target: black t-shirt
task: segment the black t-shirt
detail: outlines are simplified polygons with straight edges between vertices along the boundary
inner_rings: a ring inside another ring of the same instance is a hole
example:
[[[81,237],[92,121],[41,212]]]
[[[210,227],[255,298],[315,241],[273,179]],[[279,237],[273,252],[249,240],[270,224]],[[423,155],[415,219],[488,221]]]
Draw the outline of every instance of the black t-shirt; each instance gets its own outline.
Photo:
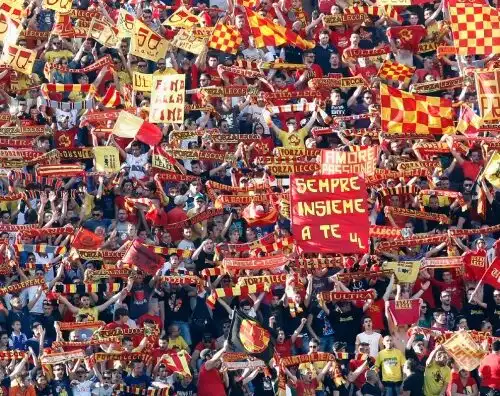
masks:
[[[252,381],[253,386],[255,395],[270,396],[274,396],[275,394],[272,381],[272,378],[266,376],[260,371]]]
[[[425,212],[430,213],[439,214],[443,214],[447,216],[449,215],[449,207],[439,207],[436,209],[434,209],[428,206],[424,207]],[[439,222],[437,221],[427,220],[427,229],[429,232],[432,231],[439,226]]]
[[[349,72],[348,68],[344,67],[342,67],[332,68],[331,65],[329,65],[325,72],[325,75],[332,74],[342,74],[343,77],[347,77],[350,75]]]
[[[9,393],[9,389],[11,386],[11,381],[10,377],[6,376],[0,383],[0,395],[4,395],[7,396]]]
[[[348,115],[348,110],[345,104],[342,104],[336,105],[331,104],[327,106],[326,110],[327,114],[331,116],[332,117],[344,116]]]
[[[417,362],[418,368],[422,373],[425,371],[426,362],[428,355],[424,354],[419,357],[416,352],[412,349],[406,349],[405,351],[405,355],[406,359],[413,359]]]
[[[402,388],[400,388],[404,391],[408,391],[410,392],[410,396],[418,396],[422,395],[423,391],[422,392],[424,381],[424,377],[422,373],[413,373],[404,380],[402,384]]]
[[[328,317],[322,308],[314,303],[314,305],[308,314],[312,315],[312,321],[311,326],[315,333],[320,337],[329,336],[333,336],[333,329]]]
[[[366,383],[362,386],[361,391],[363,395],[378,396],[382,396],[382,392],[380,391],[379,387],[375,385],[375,386],[368,383]]]
[[[192,382],[191,382],[186,386],[188,387],[184,387],[181,383],[176,383],[174,384],[175,394],[177,396],[192,396],[197,393],[197,386]]]
[[[340,341],[345,342],[349,344],[354,344],[356,336],[359,332],[360,329],[361,319],[363,312],[361,309],[352,306],[350,311],[346,312],[341,312],[337,310],[333,311],[330,311],[329,320],[332,325],[335,332],[335,337],[336,341]]]
[[[486,313],[483,308],[476,304],[474,305],[466,302],[464,306],[461,311],[467,320],[467,324],[470,330],[481,330],[481,323],[486,317]]]
[[[495,303],[488,303],[486,313],[487,311],[488,318],[491,323],[493,327],[494,332],[500,328],[500,305],[496,305]]]
[[[151,378],[148,376],[143,374],[143,375],[136,377],[130,375],[126,377],[125,377],[124,381],[128,387],[129,386],[141,387],[145,389],[150,386],[151,382]]]
[[[60,380],[58,380],[54,379],[50,381],[50,385],[53,393],[59,396],[73,396],[72,388],[71,388],[69,379],[67,377]]]
[[[190,298],[186,290],[182,288],[180,288],[177,290],[169,293],[165,293],[163,299],[165,307],[165,328],[174,321],[188,322],[189,318],[191,314]]]
[[[214,263],[213,259],[214,257],[214,253],[206,253],[206,252],[202,250],[197,260],[194,261],[196,266],[196,270],[198,274],[199,273],[204,269],[208,268],[212,268],[214,267]]]

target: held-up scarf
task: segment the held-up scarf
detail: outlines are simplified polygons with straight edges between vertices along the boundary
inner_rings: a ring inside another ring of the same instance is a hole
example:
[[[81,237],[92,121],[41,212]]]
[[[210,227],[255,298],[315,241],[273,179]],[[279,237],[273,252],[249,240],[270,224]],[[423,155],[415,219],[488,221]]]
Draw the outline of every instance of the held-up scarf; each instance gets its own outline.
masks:
[[[213,310],[218,299],[225,297],[247,297],[252,294],[260,293],[269,291],[270,285],[266,283],[261,283],[248,286],[239,286],[224,288],[220,288],[214,289],[211,295],[207,297],[206,302],[209,307]]]
[[[494,226],[484,227],[477,229],[449,229],[448,232],[450,236],[460,236],[460,237],[480,234],[484,235],[492,233],[495,233],[500,231],[500,225],[496,225]]]
[[[37,168],[36,172],[39,177],[55,177],[59,176],[63,178],[68,177],[68,178],[75,177],[80,177],[85,176],[85,169],[84,171],[80,165],[74,165],[66,164],[64,165],[42,165]]]
[[[425,158],[433,155],[445,153],[450,153],[450,148],[446,142],[416,142],[412,147],[418,156]],[[467,146],[457,141],[454,141],[453,147],[458,151],[463,154],[467,154],[468,150]]]
[[[90,321],[88,322],[57,322],[60,329],[60,330],[65,331],[70,331],[80,329],[84,329],[97,328],[104,327],[107,323],[103,321]]]
[[[160,331],[157,325],[154,325],[154,327],[130,328],[126,329],[118,328],[107,330],[101,329],[95,332],[92,336],[92,338],[100,338],[98,339],[113,337],[126,337],[141,336],[145,337],[156,336],[160,334]]]
[[[227,185],[210,180],[206,183],[205,187],[210,190],[214,190],[229,191],[235,193],[246,193],[252,191],[263,190],[270,189],[270,184],[262,182],[254,181],[250,184],[246,186],[233,186]]]
[[[394,207],[390,206],[386,206],[384,209],[385,214],[389,214],[394,215],[407,217],[423,219],[425,220],[436,221],[442,224],[451,224],[451,219],[447,216],[443,214],[433,213],[414,210],[410,209]]]
[[[344,263],[347,261],[348,257],[332,257],[330,258],[300,258],[295,260],[295,263],[290,265],[295,269],[308,270],[314,270],[324,268],[344,268]]]
[[[453,257],[446,257],[430,258],[426,258],[422,260],[422,264],[420,268],[421,270],[427,268],[463,268],[463,258],[460,256],[455,256]]]
[[[439,196],[446,197],[457,200],[458,204],[462,207],[462,211],[466,211],[467,207],[466,203],[461,193],[460,192],[443,190],[429,190],[425,189],[427,190],[421,190],[419,193],[419,198],[422,205],[423,201],[423,196]]]
[[[452,78],[444,80],[433,82],[426,82],[422,83],[414,84],[414,93],[421,93],[436,92],[434,91],[453,89],[460,88],[463,86],[464,78],[462,77],[455,77],[457,78]]]
[[[405,186],[389,187],[377,189],[377,192],[381,195],[379,196],[383,197],[398,195],[414,195],[420,192],[420,187],[416,185],[407,185]]]
[[[365,182],[367,186],[372,187],[381,183],[389,179],[411,178],[416,177],[428,177],[430,174],[430,170],[425,168],[419,168],[406,171],[394,171],[387,169],[376,169],[375,175],[370,176],[365,174]]]
[[[186,175],[168,172],[162,172],[160,173],[156,173],[154,177],[154,179],[162,182],[168,181],[187,182],[195,181],[200,181],[200,177],[195,175]]]
[[[22,351],[18,350],[12,350],[8,351],[0,351],[0,360],[3,361],[18,360],[23,359],[27,356],[27,352]]]
[[[337,78],[326,77],[322,78],[313,78],[308,81],[308,87],[313,90],[330,90],[334,88],[342,88],[340,89],[349,88],[363,86],[367,84],[366,80],[362,77],[347,77]]]
[[[114,278],[118,278],[127,279],[130,274],[130,269],[115,268],[106,270],[102,269],[100,270],[86,270],[84,276],[84,282],[93,282],[98,281],[102,279]]]
[[[38,228],[30,228],[18,231],[22,237],[32,237],[30,238],[37,237],[53,236],[64,235],[69,235],[73,233],[74,229],[72,225],[67,225],[63,227]]]
[[[100,353],[95,353],[93,357],[95,362],[101,362],[108,361],[119,360],[123,362],[131,362],[135,360],[140,360],[148,363],[153,357],[147,353],[137,352],[131,352],[109,353],[104,353],[98,352]]]
[[[92,109],[95,105],[95,100],[92,98],[83,101],[75,102],[61,102],[44,98],[40,96],[37,99],[37,106],[45,106],[69,112],[70,111],[75,110],[79,111],[81,110]]]
[[[22,199],[25,200],[27,196],[26,193],[21,192],[19,193],[14,193],[0,196],[0,201],[14,201]]]
[[[70,92],[81,93],[86,93],[86,94],[95,92],[95,88],[93,84],[70,84],[50,83],[42,84],[40,90],[42,94],[46,99],[50,99],[49,94],[52,93]]]
[[[448,235],[442,234],[440,235],[429,236],[421,237],[414,237],[403,239],[391,241],[383,241],[377,244],[375,251],[376,254],[378,254],[402,247],[414,247],[422,245],[437,245],[448,241]]]
[[[10,294],[18,292],[26,288],[34,286],[41,286],[46,289],[46,283],[44,278],[36,278],[25,281],[5,287],[0,288],[0,296],[7,294],[11,293]]]
[[[299,160],[300,159],[295,156],[286,156],[282,157],[276,156],[259,156],[255,158],[256,163],[263,165],[268,165],[287,164],[291,165],[299,163],[300,164],[307,164],[303,162],[298,162]],[[312,159],[314,158],[308,157],[303,158],[306,159]]]
[[[392,52],[390,46],[384,46],[384,47],[372,49],[356,49],[348,48],[343,51],[343,58],[357,58],[376,57],[387,54]]]
[[[222,195],[218,196],[213,206],[217,208],[222,208],[225,204],[238,205],[247,205],[253,202],[256,203],[270,203],[273,199],[278,202],[282,197],[287,197],[290,195],[287,193],[268,193],[270,194],[244,195]]]
[[[343,135],[347,137],[362,137],[366,136],[372,138],[378,138],[379,134],[381,133],[381,129],[360,128],[358,129],[352,128],[340,130],[340,131],[335,128],[331,127],[316,127],[312,129],[312,134],[314,137],[319,136],[326,135],[334,133],[342,132]]]
[[[223,367],[228,368],[226,369],[232,371],[237,370],[243,370],[247,368],[255,369],[256,368],[261,368],[267,367],[265,362],[261,360],[245,360],[247,361],[237,362],[223,362]]]
[[[57,255],[66,253],[67,249],[65,246],[53,246],[45,244],[14,244],[13,247],[17,254],[22,252],[35,253],[42,253],[51,254]]]
[[[74,351],[45,354],[40,357],[40,362],[45,365],[49,364],[52,365],[64,363],[75,360],[80,359],[84,359],[86,356],[84,350],[74,350]]]
[[[360,24],[364,22],[368,17],[363,13],[354,13],[352,14],[346,14],[326,15],[323,19],[323,23],[328,26],[338,26],[348,24]]]
[[[325,98],[325,91],[318,91],[310,90],[298,91],[279,91],[268,93],[264,93],[264,98],[266,101],[281,100],[288,100],[300,98],[304,98],[310,100],[318,98]]]
[[[238,281],[238,285],[246,286],[250,286],[256,284],[263,283],[267,283],[271,285],[281,284],[285,284],[287,279],[288,274],[284,273],[280,274],[266,275],[259,276],[239,277]],[[294,278],[297,283],[298,280],[298,274],[293,274]]]
[[[388,277],[393,274],[393,270],[381,270],[381,271],[359,272],[339,274],[337,276],[339,280],[343,282],[348,281],[355,280],[359,280],[367,278]]]
[[[92,261],[96,260],[97,261],[116,262],[124,257],[125,252],[121,251],[116,251],[102,250],[98,251],[92,250],[79,249],[72,251],[74,255],[86,261]]]
[[[156,147],[160,155],[168,156],[169,155],[175,158],[195,160],[206,161],[231,162],[234,160],[234,154],[226,151],[210,151],[202,150],[180,149],[169,149],[168,151],[160,147]]]
[[[260,246],[272,243],[275,241],[275,234],[268,234],[263,237],[255,241],[246,243],[236,244],[232,244],[224,243],[218,244],[215,248],[215,252],[216,256],[220,256],[223,251],[228,251],[231,253],[238,253],[245,252],[251,249],[256,248]]]
[[[258,95],[259,89],[255,87],[251,86],[237,85],[232,86],[220,86],[197,88],[198,92],[205,96],[216,97],[240,97],[250,95]]]
[[[0,138],[0,147],[4,147],[27,148],[32,148],[35,141],[31,138],[22,139]]]
[[[379,16],[381,17],[386,16],[401,23],[404,21],[399,15],[397,11],[393,7],[387,6],[354,6],[344,9],[344,15],[352,16],[358,14],[366,14],[375,16]]]
[[[312,103],[301,103],[297,104],[288,104],[276,106],[267,106],[267,110],[272,114],[288,113],[293,112],[312,112],[316,110],[318,104]]]
[[[169,136],[169,140],[179,140],[188,139],[194,137],[199,137],[207,135],[219,134],[221,133],[219,128],[209,128],[205,129],[201,129],[185,131],[172,131]],[[170,146],[166,144],[161,144],[168,149]]]
[[[328,302],[342,300],[340,301],[361,300],[374,299],[375,295],[373,290],[368,291],[350,292],[321,292],[317,294],[318,301],[323,301]]]
[[[410,338],[412,334],[422,334],[426,336],[431,336],[435,337],[436,344],[440,344],[444,342],[448,339],[452,337],[456,332],[452,331],[446,331],[444,332],[440,330],[432,328],[432,329],[415,326],[408,329],[407,334]],[[475,330],[465,330],[474,340],[476,342],[480,344],[485,340],[488,340],[488,344],[491,344],[495,340],[500,338],[498,337],[492,337],[490,332],[483,332]]]
[[[80,69],[71,69],[66,66],[59,65],[47,62],[44,67],[44,74],[47,80],[50,80],[50,74],[52,70],[57,70],[66,73],[75,73],[86,74],[95,70],[99,70],[106,66],[111,66],[113,63],[112,59],[110,55],[106,55],[90,65]]]
[[[289,262],[289,258],[283,254],[278,255],[264,258],[224,258],[222,261],[222,265],[227,271],[242,270],[249,270],[272,269],[277,268],[287,264]]]
[[[179,285],[189,285],[193,284],[197,286],[198,292],[203,292],[203,280],[197,276],[189,275],[183,275],[181,276],[163,276],[159,278],[159,283],[165,283]]]
[[[147,388],[147,389],[137,386],[128,386],[123,384],[115,385],[113,389],[119,394],[130,394],[140,396],[168,396],[170,393],[170,385],[163,388],[159,389]]]
[[[217,144],[237,144],[240,142],[257,142],[261,140],[261,135],[255,134],[213,134],[202,137],[202,140]]]
[[[200,223],[211,218],[223,215],[224,212],[222,208],[220,209],[209,209],[194,216],[186,220],[166,225],[163,228],[166,230],[183,228],[187,226],[192,226],[196,224]]]
[[[83,284],[56,284],[53,289],[56,293],[73,294],[96,293],[115,293],[119,291],[121,287],[120,283],[87,283]]]
[[[321,169],[321,165],[317,163],[301,162],[294,162],[290,164],[271,164],[267,166],[272,175],[277,176],[288,176],[292,174],[313,174]]]
[[[291,247],[295,242],[294,238],[290,236],[291,237],[286,237],[273,243],[269,244],[263,244],[259,246],[250,249],[250,255],[255,257],[259,257],[263,253],[274,253],[279,251],[283,251],[287,247]]]
[[[119,343],[119,338],[115,337],[111,337],[107,339],[92,339],[85,341],[56,341],[52,343],[52,348],[85,348],[91,346],[98,346],[104,344]]]
[[[370,237],[379,238],[391,239],[395,239],[402,238],[402,231],[404,230],[398,227],[387,226],[383,226],[371,225],[370,228],[369,233]]]
[[[379,112],[370,112],[372,113],[357,114],[346,116],[338,116],[333,118],[333,124],[337,124],[341,122],[350,122],[358,120],[374,118],[373,117],[379,116]]]
[[[422,169],[423,167],[428,172],[432,171],[440,166],[440,164],[438,160],[426,160],[422,161],[418,161],[402,162],[397,165],[397,171],[406,172],[411,172]]]
[[[25,138],[30,137],[35,137],[52,134],[51,129],[44,126],[15,126],[11,127],[0,127],[0,136],[4,137],[3,136],[11,138],[14,137],[21,137]]]
[[[213,268],[205,268],[205,269],[201,271],[200,275],[204,278],[207,278],[219,276],[227,274],[227,270],[226,272],[222,267],[217,267]]]
[[[274,87],[267,81],[263,73],[259,71],[250,70],[241,68],[234,66],[227,66],[219,65],[218,67],[223,71],[247,78],[256,78],[270,88],[271,91],[274,91]]]
[[[275,149],[278,156],[290,156],[301,157],[305,156],[310,157],[315,157],[319,155],[321,155],[322,150],[320,149],[306,148],[290,148],[278,147]]]

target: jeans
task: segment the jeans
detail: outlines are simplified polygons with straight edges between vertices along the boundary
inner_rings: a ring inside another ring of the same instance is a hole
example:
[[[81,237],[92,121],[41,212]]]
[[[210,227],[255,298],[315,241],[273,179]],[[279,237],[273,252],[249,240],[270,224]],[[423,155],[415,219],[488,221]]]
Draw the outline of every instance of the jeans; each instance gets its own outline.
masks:
[[[174,321],[171,323],[179,327],[180,333],[180,334],[184,339],[189,346],[193,345],[192,344],[192,340],[191,338],[189,324],[186,322],[178,321]]]
[[[400,390],[401,382],[386,382],[382,381],[383,384],[385,389],[384,392],[384,396],[398,396],[400,392]]]
[[[332,352],[333,349],[334,339],[333,335],[329,336],[326,336],[320,337],[319,350],[322,352]]]

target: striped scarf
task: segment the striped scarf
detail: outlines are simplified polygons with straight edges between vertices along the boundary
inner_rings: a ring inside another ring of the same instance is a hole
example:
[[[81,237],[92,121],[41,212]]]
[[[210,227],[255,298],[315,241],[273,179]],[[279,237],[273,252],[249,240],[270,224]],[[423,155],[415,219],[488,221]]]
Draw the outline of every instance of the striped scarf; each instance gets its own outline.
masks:
[[[280,274],[276,274],[258,276],[242,277],[238,277],[238,285],[245,286],[249,286],[255,284],[260,284],[267,283],[271,285],[281,284],[285,284],[287,279],[288,274],[284,273]],[[293,274],[294,281],[298,283],[298,274]]]
[[[72,252],[77,259],[78,257],[86,261],[90,261],[97,260],[95,261],[116,262],[118,261],[125,256],[125,251],[121,251],[99,250],[100,251],[82,249],[79,249]]]
[[[414,210],[410,209],[394,207],[390,206],[386,206],[384,209],[385,214],[389,215],[393,215],[407,217],[416,218],[433,221],[436,221],[442,224],[451,224],[451,219],[447,216],[443,214],[433,213]]]
[[[46,106],[52,108],[57,109],[68,112],[75,110],[79,111],[81,110],[92,109],[95,105],[95,100],[92,98],[83,101],[75,102],[61,102],[44,98],[39,96],[37,99],[37,106]]]
[[[353,128],[343,129],[342,134],[347,137],[362,137],[367,136],[371,138],[378,138],[379,134],[381,131],[380,129],[360,128],[357,129]],[[327,135],[338,132],[337,128],[329,127],[314,127],[311,132],[314,137],[318,136]]]
[[[363,49],[355,48],[357,49],[352,48],[344,49],[342,58],[359,58],[376,57],[387,54],[392,52],[391,47],[389,46],[384,46],[384,47],[372,49]]]
[[[193,175],[186,175],[168,172],[161,172],[163,173],[158,173],[154,176],[155,180],[161,181],[163,182],[167,181],[188,182],[195,181],[199,181],[201,180],[199,176]]]
[[[98,328],[102,327],[106,325],[106,322],[102,321],[91,321],[87,322],[57,322],[60,329],[60,330],[65,331],[69,330],[70,331],[79,329],[83,329]]]
[[[41,363],[46,365],[48,364],[52,365],[64,363],[75,360],[80,359],[84,359],[86,356],[84,350],[74,350],[74,351],[45,354],[40,357]]]
[[[36,169],[37,177],[55,177],[57,176],[62,178],[79,177],[85,176],[85,172],[80,165],[63,164],[65,165],[41,165]]]
[[[110,55],[106,55],[90,65],[79,69],[71,69],[66,66],[59,65],[47,62],[44,67],[44,74],[47,80],[50,80],[50,74],[52,70],[57,70],[66,73],[72,73],[87,74],[87,73],[95,70],[99,70],[106,66],[111,66],[113,63],[112,59]]]
[[[294,112],[312,112],[316,110],[318,104],[312,103],[301,103],[297,104],[288,104],[277,106],[267,106],[268,111],[272,114],[276,114]]]
[[[143,337],[156,336],[160,334],[159,328],[156,324],[153,328],[149,327],[135,328],[130,328],[126,329],[118,328],[107,330],[103,329],[99,330],[94,333],[93,338],[99,338],[99,339],[111,337],[128,337],[141,336]]]
[[[42,264],[31,263],[27,263],[22,266],[22,269],[29,270],[35,270],[42,269],[45,271],[43,272],[48,272],[53,266],[54,265],[50,263]]]
[[[358,87],[367,85],[366,80],[362,77],[345,77],[337,78],[333,77],[313,78],[307,82],[310,89],[315,90],[325,89],[330,90],[336,88],[344,89],[347,88]],[[348,50],[344,50],[344,52]]]
[[[218,299],[225,297],[248,297],[249,295],[269,291],[270,285],[266,283],[261,283],[248,286],[239,286],[224,288],[218,288],[213,290],[211,295],[207,297],[206,302],[209,307],[213,310]]]
[[[49,93],[59,93],[63,92],[67,93],[71,92],[78,93],[87,93],[85,94],[91,93],[91,94],[95,93],[95,88],[93,84],[69,84],[51,83],[47,83],[41,85],[40,91],[45,99],[50,99]]]
[[[44,244],[14,244],[13,247],[17,254],[22,252],[35,253],[41,253],[58,255],[66,253],[67,249],[65,246],[55,246]]]
[[[121,283],[86,283],[84,284],[56,284],[53,290],[58,293],[71,294],[98,293],[115,293],[121,290]]]
[[[397,171],[404,172],[416,171],[423,168],[430,173],[436,168],[440,167],[439,161],[435,160],[425,160],[423,161],[418,161],[402,162],[397,165]]]
[[[456,77],[439,81],[431,82],[418,83],[413,85],[415,93],[425,93],[443,90],[454,89],[463,87],[464,81],[464,77]]]
[[[26,190],[24,193],[27,198],[30,199],[40,199],[40,197],[42,193],[42,191],[34,190]],[[69,197],[74,200],[77,196],[77,191],[75,190],[70,190],[69,193]],[[58,199],[62,199],[63,195],[63,191],[56,191],[55,194]]]
[[[281,254],[273,256],[266,257],[244,258],[224,258],[222,261],[222,265],[227,271],[242,270],[258,270],[265,269],[269,270],[277,268],[285,265],[289,262],[289,258],[284,254]]]
[[[1,361],[20,360],[26,357],[27,356],[27,352],[22,351],[18,350],[11,350],[7,351],[0,351],[0,359]]]
[[[85,270],[84,279],[85,282],[94,282],[103,279],[114,278],[118,278],[127,279],[130,274],[130,270],[126,269],[118,268],[113,269],[89,270]]]
[[[422,245],[437,245],[448,241],[448,235],[442,234],[441,235],[425,236],[418,236],[399,240],[387,241],[383,241],[378,243],[375,249],[375,254],[379,254],[385,252],[398,248],[405,247],[414,247]]]
[[[333,257],[331,258],[300,258],[296,259],[294,265],[293,263],[293,268],[297,269],[306,270],[306,271],[319,269],[324,268],[344,268],[344,264],[349,257]]]
[[[390,6],[355,6],[344,9],[344,14],[349,15],[353,15],[365,14],[382,17],[386,16],[403,24],[403,20],[400,16],[396,9]]]
[[[453,257],[449,257],[427,258],[423,259],[420,269],[431,268],[435,269],[436,268],[463,268],[463,258],[460,256],[455,256]]]
[[[52,348],[85,348],[91,346],[98,346],[104,344],[119,343],[119,339],[116,337],[111,337],[107,339],[98,340],[96,339],[92,339],[85,341],[56,341],[52,343]]]
[[[337,276],[340,281],[344,282],[348,282],[354,280],[368,279],[372,278],[385,277],[389,277],[394,272],[391,270],[383,270],[379,271],[370,271],[368,272],[364,271],[360,272],[348,273],[338,274]]]
[[[370,112],[372,113],[355,114],[347,116],[338,116],[333,118],[333,122],[334,124],[338,124],[342,122],[351,122],[359,120],[368,119],[378,116],[379,116],[379,112]]]
[[[211,218],[223,215],[223,208],[219,209],[208,209],[186,220],[166,225],[163,228],[166,230],[177,229],[182,228],[188,226],[192,226],[196,224],[200,223]]]
[[[262,253],[268,254],[275,252],[280,252],[284,250],[284,248],[293,246],[295,242],[295,238],[291,237],[286,237],[282,239],[271,244],[263,244],[254,248],[250,249],[250,255],[256,257],[260,257]]]
[[[399,195],[407,195],[409,194],[414,195],[420,192],[420,187],[415,185],[408,185],[406,186],[389,187],[377,189],[377,192],[383,197]]]
[[[49,186],[55,190],[60,189],[65,183],[60,179],[56,178],[38,177],[20,170],[14,169],[10,170],[8,176],[10,185],[13,186],[15,181],[19,181],[20,180],[24,181],[25,185],[35,183],[41,184],[43,186]]]
[[[21,199],[25,200],[27,196],[27,194],[23,192],[18,192],[20,193],[15,193],[4,195],[0,195],[0,201],[16,201]]]
[[[105,93],[105,95],[99,99],[102,105],[107,108],[115,108],[118,106],[123,104],[123,101],[119,92],[115,87],[109,87]]]
[[[20,230],[19,233],[22,237],[32,237],[30,238],[38,237],[53,236],[64,235],[68,235],[73,234],[74,230],[73,225],[67,225],[63,227],[41,228],[29,228],[24,230]]]
[[[202,270],[200,274],[203,278],[207,278],[219,276],[227,274],[227,270],[226,272],[222,267],[216,267],[214,268],[206,268]]]
[[[0,296],[2,296],[6,294],[9,294],[16,293],[26,288],[34,286],[41,286],[45,289],[47,287],[44,278],[35,278],[29,280],[10,285],[9,286],[0,288]]]
[[[133,352],[122,352],[118,353],[95,353],[93,357],[94,357],[95,362],[100,362],[118,360],[122,362],[131,362],[135,360],[140,360],[146,363],[150,362],[154,358],[147,353]]]
[[[0,136],[9,138],[16,137],[26,138],[29,137],[36,137],[48,134],[52,132],[51,129],[46,126],[19,126],[5,127],[5,126],[0,128]],[[5,120],[1,117],[0,118],[0,122]],[[0,113],[0,117],[1,116],[4,113]]]
[[[203,280],[197,276],[189,275],[184,275],[180,276],[163,276],[159,278],[159,283],[165,283],[179,285],[188,285],[195,284],[200,294],[203,290]]]
[[[500,225],[496,225],[494,226],[484,227],[477,229],[449,229],[448,232],[450,236],[460,236],[460,237],[464,236],[468,236],[480,234],[485,235],[498,232],[500,231]]]
[[[386,169],[376,169],[376,170],[373,176],[365,175],[365,183],[370,187],[381,184],[383,182],[389,179],[414,178],[412,177],[428,177],[430,174],[430,170],[425,168],[420,168],[407,171],[394,171]],[[392,195],[398,195],[396,194],[389,194]]]
[[[460,192],[443,190],[421,190],[419,193],[419,198],[422,205],[423,207],[423,196],[427,195],[430,196],[438,196],[447,197],[452,199],[456,199],[458,203],[462,208],[462,211],[465,211],[467,209],[467,205],[464,199],[462,194]]]
[[[370,237],[379,238],[391,239],[395,239],[402,238],[402,229],[398,227],[387,226],[383,226],[371,225],[370,228],[369,233]]]
[[[27,148],[32,148],[34,143],[33,139],[29,138],[23,139],[0,138],[0,146],[3,147]]]
[[[324,91],[306,90],[302,91],[282,91],[270,92],[264,93],[264,98],[266,101],[281,100],[289,100],[299,98],[304,98],[309,100],[313,100],[317,98],[322,99],[324,96]]]

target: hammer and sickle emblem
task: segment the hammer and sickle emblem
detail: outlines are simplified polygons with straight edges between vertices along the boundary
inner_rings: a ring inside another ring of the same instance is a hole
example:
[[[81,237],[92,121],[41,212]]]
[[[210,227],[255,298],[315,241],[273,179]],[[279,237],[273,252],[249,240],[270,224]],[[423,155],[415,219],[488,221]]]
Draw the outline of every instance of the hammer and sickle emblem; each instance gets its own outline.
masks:
[[[411,31],[407,29],[404,29],[400,31],[400,38],[404,41],[410,41],[412,39],[413,35]]]

